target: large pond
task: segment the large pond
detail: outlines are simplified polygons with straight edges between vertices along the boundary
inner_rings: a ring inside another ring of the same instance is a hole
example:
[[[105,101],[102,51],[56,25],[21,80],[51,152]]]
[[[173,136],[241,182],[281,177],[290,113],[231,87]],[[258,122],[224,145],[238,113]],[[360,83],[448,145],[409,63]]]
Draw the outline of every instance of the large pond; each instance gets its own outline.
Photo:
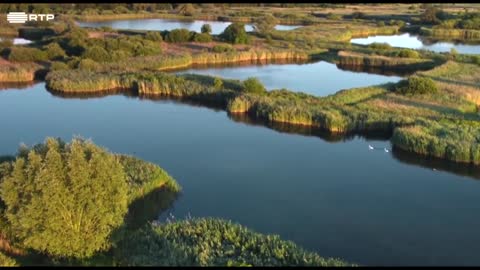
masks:
[[[224,78],[245,80],[250,77],[256,77],[263,83],[268,90],[285,88],[291,90],[300,91],[319,96],[323,96],[334,93],[342,89],[346,89],[356,87],[360,87],[391,82],[397,82],[403,78],[398,76],[373,74],[364,72],[356,72],[341,69],[334,64],[322,61],[317,62],[297,64],[278,64],[246,65],[240,66],[236,64],[228,65],[217,65],[197,66],[184,70],[176,71],[177,74],[189,73],[216,76]]]
[[[480,182],[471,175],[479,175],[478,170],[453,164],[426,160],[421,157],[405,155],[396,151],[385,152],[383,148],[391,148],[388,140],[377,138],[367,139],[363,137],[332,138],[308,129],[293,129],[275,125],[267,127],[244,117],[229,117],[224,111],[172,101],[140,99],[133,96],[119,95],[91,98],[68,98],[55,96],[46,91],[43,82],[20,89],[8,88],[0,91],[0,115],[2,123],[0,154],[14,154],[20,142],[31,144],[43,141],[46,136],[54,136],[69,140],[75,135],[81,135],[115,152],[131,154],[160,165],[176,178],[183,188],[183,193],[170,211],[176,218],[182,218],[189,214],[194,217],[218,217],[233,220],[259,232],[277,234],[321,255],[342,258],[355,263],[371,265],[480,265],[478,251],[480,220]],[[299,79],[295,88],[303,88],[303,81]],[[368,144],[378,148],[369,151]]]
[[[78,25],[82,27],[100,27],[107,26],[116,29],[143,30],[154,30],[158,31],[165,30],[169,31],[175,29],[184,28],[193,31],[200,32],[201,28],[204,24],[210,24],[212,30],[212,34],[220,34],[231,22],[214,21],[196,20],[161,19],[133,19],[129,20],[120,20],[98,21],[91,22],[81,21],[77,22]],[[302,26],[296,25],[276,25],[276,30],[292,30]],[[251,24],[245,24],[246,31],[253,31],[253,28]]]
[[[376,42],[383,43],[387,43],[394,47],[399,47],[415,49],[424,49],[433,51],[438,52],[449,52],[452,48],[456,49],[459,53],[466,54],[480,54],[480,44],[474,45],[460,43],[448,42],[436,42],[428,43],[422,40],[417,36],[411,35],[408,33],[403,34],[395,35],[384,35],[372,36],[365,38],[357,38],[351,39],[351,43],[366,45]]]

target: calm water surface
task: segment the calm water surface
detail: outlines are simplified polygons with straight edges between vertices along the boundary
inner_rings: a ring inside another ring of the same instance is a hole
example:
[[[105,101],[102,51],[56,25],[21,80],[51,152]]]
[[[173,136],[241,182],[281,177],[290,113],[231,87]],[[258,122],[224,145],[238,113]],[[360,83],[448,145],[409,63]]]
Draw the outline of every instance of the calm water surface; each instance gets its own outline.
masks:
[[[13,154],[21,141],[30,144],[42,142],[47,135],[69,140],[75,135],[81,135],[115,152],[131,154],[160,165],[176,178],[183,188],[183,193],[171,210],[174,217],[183,218],[189,213],[194,217],[218,217],[233,220],[262,233],[275,233],[323,256],[339,257],[355,263],[377,265],[480,265],[477,246],[480,241],[480,182],[471,177],[445,171],[440,167],[434,171],[431,166],[436,163],[416,162],[420,157],[408,158],[383,151],[383,147],[391,148],[389,142],[381,139],[369,140],[359,137],[336,141],[316,136],[282,133],[270,128],[231,118],[223,111],[163,100],[150,100],[122,95],[85,99],[56,97],[45,90],[44,82],[20,90],[8,89],[0,90],[0,118],[2,122],[0,141],[0,154]],[[369,143],[381,150],[368,150]],[[466,169],[462,174],[473,173]]]
[[[433,51],[438,52],[449,52],[451,48],[455,48],[459,53],[466,54],[480,54],[480,45],[472,45],[459,43],[447,42],[436,42],[432,44],[428,44],[421,40],[416,36],[405,33],[406,34],[394,35],[384,35],[372,36],[365,38],[357,38],[351,39],[351,43],[366,45],[376,42],[383,43],[387,43],[394,47],[399,47],[415,49],[424,49]]]
[[[257,77],[265,86],[268,90],[285,88],[296,91],[300,91],[319,96],[323,96],[332,94],[342,89],[346,89],[356,87],[361,87],[392,82],[397,82],[403,78],[396,76],[390,76],[366,73],[367,72],[354,72],[340,69],[334,64],[322,61],[317,62],[298,64],[275,64],[238,66],[235,65],[201,66],[175,72],[178,74],[192,73],[197,74],[217,76],[224,78],[245,80],[250,77]]]
[[[193,31],[200,32],[201,28],[204,24],[210,24],[212,30],[212,34],[220,34],[231,22],[214,21],[196,20],[186,21],[188,20],[168,19],[132,19],[130,20],[114,20],[108,21],[86,22],[77,22],[78,25],[82,27],[100,27],[107,26],[116,29],[143,30],[154,30],[158,31],[165,30],[169,31],[174,29],[183,28]],[[276,30],[292,30],[302,26],[296,25],[277,25]],[[245,24],[246,31],[253,31],[253,28],[251,24]]]

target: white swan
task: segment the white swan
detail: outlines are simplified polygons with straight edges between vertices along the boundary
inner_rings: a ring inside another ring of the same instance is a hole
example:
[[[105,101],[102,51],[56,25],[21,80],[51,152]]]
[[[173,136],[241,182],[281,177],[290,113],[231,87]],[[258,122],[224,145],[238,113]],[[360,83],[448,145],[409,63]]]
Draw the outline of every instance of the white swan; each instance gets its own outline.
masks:
[[[374,147],[370,145],[368,146],[371,151],[372,149],[373,151]]]
[[[384,151],[388,153],[390,151],[388,149],[384,148]]]

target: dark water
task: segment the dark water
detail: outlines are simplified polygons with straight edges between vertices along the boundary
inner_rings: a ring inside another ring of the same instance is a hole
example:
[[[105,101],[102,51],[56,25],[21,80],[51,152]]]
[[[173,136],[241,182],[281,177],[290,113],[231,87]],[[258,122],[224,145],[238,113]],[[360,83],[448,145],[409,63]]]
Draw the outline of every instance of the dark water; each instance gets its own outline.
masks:
[[[351,43],[366,45],[376,42],[383,43],[387,43],[394,47],[399,47],[415,49],[424,49],[433,51],[438,52],[450,52],[451,49],[454,48],[460,53],[465,54],[480,54],[480,45],[478,44],[474,45],[470,44],[457,43],[451,42],[434,42],[430,43],[423,41],[417,36],[412,35],[405,33],[406,34],[392,35],[385,35],[371,36],[367,38],[357,38],[351,39]]]
[[[480,201],[480,182],[471,175],[479,175],[477,170],[444,165],[440,162],[383,151],[384,147],[390,148],[389,141],[379,138],[350,137],[344,139],[323,135],[307,128],[290,128],[280,125],[263,126],[247,117],[230,117],[223,111],[165,100],[148,100],[126,95],[118,95],[86,99],[55,97],[44,89],[44,82],[18,90],[0,90],[0,117],[2,125],[0,140],[0,154],[13,154],[21,141],[30,144],[41,142],[49,135],[69,140],[75,135],[81,135],[115,152],[131,154],[160,165],[176,178],[183,188],[183,193],[170,211],[179,219],[189,214],[194,217],[210,216],[230,219],[263,233],[275,233],[323,256],[339,257],[355,263],[371,265],[480,265],[477,246],[480,241]],[[368,150],[369,143],[380,150]]]
[[[116,29],[143,30],[154,30],[158,31],[167,30],[169,31],[175,29],[184,28],[193,31],[200,32],[201,28],[204,24],[210,24],[212,30],[212,34],[220,34],[231,22],[214,21],[196,20],[187,21],[189,20],[167,19],[130,19],[128,20],[118,20],[104,21],[84,22],[80,21],[76,23],[82,27],[100,27],[107,26]],[[274,28],[278,30],[292,30],[302,26],[296,25],[278,25]],[[253,28],[251,24],[245,24],[245,31],[253,31]]]
[[[341,69],[334,64],[322,61],[313,63],[279,64],[247,65],[243,66],[233,65],[218,65],[198,66],[175,72],[179,74],[191,73],[216,76],[224,78],[245,80],[250,77],[257,77],[265,86],[268,90],[285,88],[294,91],[299,91],[319,96],[323,96],[335,93],[340,90],[355,87],[363,87],[391,82],[397,82],[403,78],[392,75],[382,75]]]

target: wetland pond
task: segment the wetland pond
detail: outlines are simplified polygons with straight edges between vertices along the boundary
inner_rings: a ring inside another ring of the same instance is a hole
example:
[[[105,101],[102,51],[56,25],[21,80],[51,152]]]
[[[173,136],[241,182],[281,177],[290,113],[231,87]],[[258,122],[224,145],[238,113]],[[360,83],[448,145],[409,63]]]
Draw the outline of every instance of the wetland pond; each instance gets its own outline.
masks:
[[[162,221],[169,212],[179,219],[189,215],[193,217],[217,217],[232,220],[259,232],[277,234],[323,256],[336,257],[364,265],[480,265],[477,247],[479,242],[480,176],[477,169],[392,151],[386,153],[383,148],[392,149],[387,138],[354,136],[337,138],[306,128],[258,123],[247,117],[231,116],[222,110],[172,100],[139,98],[131,94],[116,94],[93,97],[65,97],[53,95],[45,89],[45,82],[21,87],[10,85],[0,90],[0,115],[2,122],[0,154],[14,154],[21,141],[29,145],[43,141],[48,135],[69,140],[75,135],[81,135],[114,152],[130,154],[160,165],[179,182],[183,189],[182,194],[168,211],[158,217]],[[298,79],[296,88],[306,89]],[[368,144],[375,146],[376,150],[369,150]]]

